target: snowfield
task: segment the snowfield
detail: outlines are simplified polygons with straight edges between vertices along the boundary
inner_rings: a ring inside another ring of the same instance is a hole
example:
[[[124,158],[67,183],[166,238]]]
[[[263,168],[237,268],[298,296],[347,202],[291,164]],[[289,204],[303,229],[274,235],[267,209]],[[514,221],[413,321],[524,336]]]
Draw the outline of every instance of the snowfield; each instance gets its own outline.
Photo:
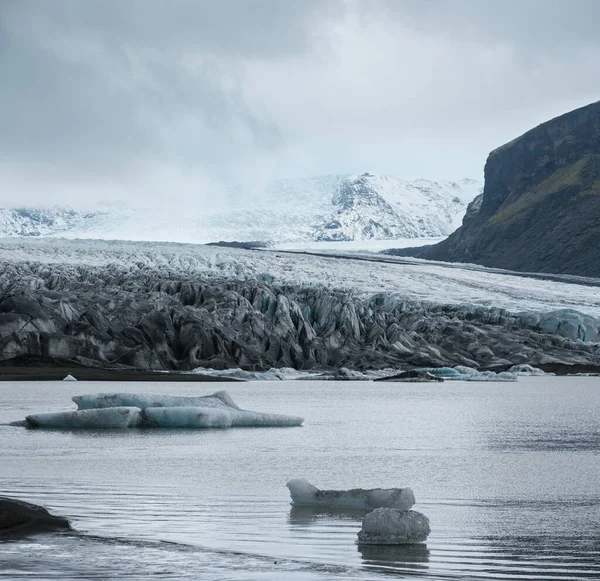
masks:
[[[245,186],[213,196],[209,202],[203,202],[202,197],[161,207],[142,207],[123,204],[90,208],[0,208],[0,237],[50,237],[163,241],[198,243],[226,240],[292,243],[326,240],[349,240],[360,241],[447,236],[459,226],[469,203],[481,191],[481,183],[467,178],[456,182],[438,182],[423,180],[410,182],[390,176],[363,174],[352,176],[336,175],[302,179],[279,180],[263,187]]]
[[[362,253],[363,260],[278,251],[247,250],[169,243],[81,240],[12,238],[0,240],[0,259],[20,266],[21,271],[26,270],[28,262],[69,265],[74,269],[83,266],[113,266],[117,269],[139,274],[156,274],[166,277],[181,277],[219,280],[230,279],[241,281],[252,279],[267,283],[304,285],[349,290],[356,294],[365,296],[383,292],[412,301],[421,301],[439,304],[465,304],[503,308],[513,312],[533,311],[546,312],[562,309],[571,309],[595,317],[600,317],[600,289],[596,286],[526,277],[518,274],[505,274],[480,267],[453,265]]]

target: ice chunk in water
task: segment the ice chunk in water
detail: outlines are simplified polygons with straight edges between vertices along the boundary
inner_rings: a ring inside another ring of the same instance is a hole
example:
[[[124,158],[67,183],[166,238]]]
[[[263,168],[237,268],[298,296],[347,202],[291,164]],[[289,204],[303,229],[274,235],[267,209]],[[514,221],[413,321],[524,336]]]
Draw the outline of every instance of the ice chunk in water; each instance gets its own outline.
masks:
[[[358,533],[358,544],[388,545],[421,543],[426,540],[430,532],[430,524],[428,518],[421,513],[411,510],[399,510],[392,508],[377,508],[365,516],[361,529]]]
[[[31,427],[56,428],[60,429],[99,428],[155,427],[166,428],[223,428],[243,426],[278,427],[300,426],[304,420],[300,417],[257,412],[240,409],[224,390],[208,396],[198,397],[180,397],[165,395],[130,394],[126,393],[86,395],[76,396],[71,399],[79,406],[78,411],[31,415],[26,418],[26,426]]]
[[[547,375],[542,369],[534,367],[528,364],[521,364],[519,365],[515,365],[508,369],[508,373],[512,373],[518,376],[542,376]],[[549,374],[550,375],[554,374]]]
[[[73,376],[70,374],[67,375],[67,376],[63,378],[63,381],[77,381],[77,379]]]
[[[305,479],[294,479],[287,483],[294,505],[354,509],[364,509],[369,510],[380,507],[390,507],[406,511],[414,505],[415,499],[413,492],[410,488],[374,489],[328,490],[320,490]]]
[[[212,422],[205,410],[210,409],[224,412],[219,416],[212,414],[211,418],[221,418],[214,427],[286,427],[300,426],[304,420],[300,417],[250,411],[239,408],[226,391],[220,391],[208,396],[187,397],[160,395],[121,393],[74,396],[72,400],[77,404],[79,409],[100,409],[121,406],[135,406],[146,410],[151,409],[154,420],[159,423],[161,427],[187,428],[196,427],[213,427],[203,424],[203,420],[199,420],[202,425],[195,425],[194,414],[204,413],[207,422]],[[170,412],[160,415],[157,408],[167,408]],[[187,412],[176,413],[176,408],[187,408]],[[229,426],[225,426],[225,414],[230,417]],[[193,409],[199,410],[195,412],[189,411]],[[183,422],[180,426],[177,422]]]
[[[232,424],[232,415],[228,411],[215,408],[203,407],[150,407],[143,410],[145,422],[149,427],[166,428],[229,428]]]
[[[142,411],[137,407],[116,407],[112,408],[35,414],[26,417],[26,427],[39,428],[70,429],[118,429],[139,427],[142,422]]]
[[[224,409],[240,409],[225,390],[206,396],[193,397],[126,393],[104,393],[75,396],[71,400],[77,404],[79,410],[115,407],[124,406],[133,406],[141,408],[174,407],[214,407]]]

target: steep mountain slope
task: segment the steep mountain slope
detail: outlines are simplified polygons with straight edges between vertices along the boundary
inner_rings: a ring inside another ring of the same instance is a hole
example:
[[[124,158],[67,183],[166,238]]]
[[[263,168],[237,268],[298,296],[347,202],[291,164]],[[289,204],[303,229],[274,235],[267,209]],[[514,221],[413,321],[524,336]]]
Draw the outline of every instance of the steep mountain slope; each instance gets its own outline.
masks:
[[[122,206],[96,212],[81,212],[66,208],[0,210],[0,236],[51,236],[87,238],[165,241],[205,243],[220,240],[295,242],[322,240],[361,240],[445,236],[457,228],[469,202],[480,190],[479,183],[467,179],[456,182],[430,182],[422,179],[412,183],[391,177],[364,174],[360,176],[327,176],[298,180],[280,180],[257,192],[250,189],[237,188],[211,207],[191,206],[162,208]]]
[[[101,212],[84,212],[62,207],[53,207],[51,208],[18,208],[10,209],[0,208],[0,236],[34,236],[54,236],[92,227],[101,227],[109,214]]]
[[[482,198],[473,202],[465,217],[462,227],[444,241],[423,251],[415,250],[413,255],[429,259],[468,262],[516,270],[573,274],[600,277],[600,101],[544,123],[491,153],[485,167],[485,185]]]
[[[358,240],[430,237],[448,235],[458,227],[457,220],[465,213],[465,202],[471,200],[479,191],[479,184],[473,180],[466,179],[459,182],[448,182],[440,183],[421,180],[411,183],[393,177],[363,174],[360,176],[346,179],[340,185],[332,200],[334,211],[316,231],[316,240]]]

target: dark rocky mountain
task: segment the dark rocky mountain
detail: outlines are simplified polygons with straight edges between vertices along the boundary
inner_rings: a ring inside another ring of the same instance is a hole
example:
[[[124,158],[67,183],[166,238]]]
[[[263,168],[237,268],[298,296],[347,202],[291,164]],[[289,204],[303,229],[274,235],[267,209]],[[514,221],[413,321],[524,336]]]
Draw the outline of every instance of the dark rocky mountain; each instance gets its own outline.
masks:
[[[513,270],[571,274],[600,277],[600,102],[596,102],[546,122],[490,153],[485,168],[485,184],[483,194],[470,204],[461,227],[447,239],[436,245],[401,253],[434,260],[469,262]]]

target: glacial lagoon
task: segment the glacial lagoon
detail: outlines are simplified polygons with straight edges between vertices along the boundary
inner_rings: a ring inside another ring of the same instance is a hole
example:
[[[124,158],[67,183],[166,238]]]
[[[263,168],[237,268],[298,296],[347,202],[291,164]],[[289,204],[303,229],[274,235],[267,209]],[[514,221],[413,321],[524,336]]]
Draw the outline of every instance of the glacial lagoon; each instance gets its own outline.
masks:
[[[227,385],[227,390],[241,407],[306,417],[302,428],[241,428],[233,430],[115,430],[47,431],[0,425],[0,493],[40,504],[71,520],[75,531],[39,535],[0,543],[0,579],[177,579],[282,580],[419,578],[428,579],[599,579],[600,567],[600,377],[522,377],[515,383],[447,382],[440,384],[309,381],[253,382]],[[361,525],[362,513],[291,507],[286,481],[305,477],[321,488],[337,489],[411,486],[417,498],[415,508],[429,516],[432,530],[426,545],[358,548],[355,537]],[[0,382],[0,423],[6,424],[31,414],[76,409],[69,399],[76,394],[114,391],[202,396],[221,389],[223,384],[83,382]]]

